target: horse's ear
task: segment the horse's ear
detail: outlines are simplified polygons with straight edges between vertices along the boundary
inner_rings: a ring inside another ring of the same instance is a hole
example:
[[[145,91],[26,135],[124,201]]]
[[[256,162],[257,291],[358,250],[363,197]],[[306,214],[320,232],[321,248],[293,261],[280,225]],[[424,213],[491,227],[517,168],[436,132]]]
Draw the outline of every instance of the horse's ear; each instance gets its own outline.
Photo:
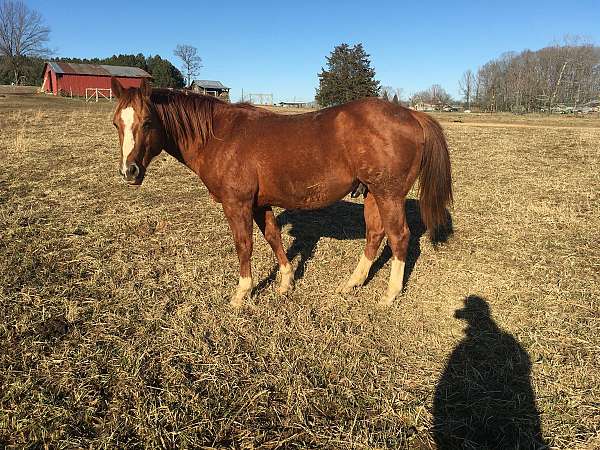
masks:
[[[123,88],[117,78],[113,77],[111,77],[111,85],[112,93],[116,98],[120,98],[121,97],[123,92]]]
[[[152,89],[150,84],[147,80],[146,78],[142,78],[140,86],[140,91],[143,97],[149,98],[151,94]]]

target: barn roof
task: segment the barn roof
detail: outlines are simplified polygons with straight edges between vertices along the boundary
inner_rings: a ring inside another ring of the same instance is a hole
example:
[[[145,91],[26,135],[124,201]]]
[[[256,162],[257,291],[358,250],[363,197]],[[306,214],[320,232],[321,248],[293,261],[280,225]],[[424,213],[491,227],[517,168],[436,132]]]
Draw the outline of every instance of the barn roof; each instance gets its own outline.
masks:
[[[109,76],[135,78],[151,78],[151,75],[139,68],[133,67],[106,65],[82,64],[52,61],[47,63],[55,73],[60,74],[95,75],[93,76]]]
[[[212,80],[193,80],[192,85],[196,85],[203,88],[208,89],[230,89],[222,84],[220,81]]]

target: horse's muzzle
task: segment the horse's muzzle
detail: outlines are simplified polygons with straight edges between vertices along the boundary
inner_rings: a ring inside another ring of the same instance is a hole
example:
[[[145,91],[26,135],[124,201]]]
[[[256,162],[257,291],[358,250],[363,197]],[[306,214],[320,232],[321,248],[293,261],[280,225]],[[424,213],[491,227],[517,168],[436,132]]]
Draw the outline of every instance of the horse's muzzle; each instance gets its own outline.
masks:
[[[137,164],[135,162],[128,164],[125,173],[120,168],[119,172],[123,178],[124,181],[131,185],[138,185],[142,183],[143,179],[143,169]]]

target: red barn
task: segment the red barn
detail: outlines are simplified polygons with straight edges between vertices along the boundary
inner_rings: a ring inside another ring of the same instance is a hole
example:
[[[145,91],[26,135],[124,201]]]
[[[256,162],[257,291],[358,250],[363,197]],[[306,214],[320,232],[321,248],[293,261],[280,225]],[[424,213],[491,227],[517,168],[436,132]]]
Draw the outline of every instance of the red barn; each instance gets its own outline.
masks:
[[[86,95],[86,88],[110,89],[111,85],[111,77],[117,77],[123,87],[139,87],[143,78],[152,78],[145,70],[134,67],[130,67],[105,65],[80,64],[60,62],[45,62],[42,89],[47,93],[82,96]]]

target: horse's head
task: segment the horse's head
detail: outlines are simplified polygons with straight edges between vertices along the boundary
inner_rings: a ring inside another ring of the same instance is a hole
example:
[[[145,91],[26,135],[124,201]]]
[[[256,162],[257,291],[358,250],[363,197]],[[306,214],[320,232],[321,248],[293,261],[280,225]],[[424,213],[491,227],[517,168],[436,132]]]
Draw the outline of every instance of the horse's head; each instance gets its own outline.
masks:
[[[144,178],[146,169],[153,158],[159,154],[163,148],[162,135],[156,113],[150,100],[151,88],[147,81],[143,78],[139,88],[124,88],[114,76],[111,80],[111,88],[118,102],[113,118],[113,124],[118,130],[121,149],[121,156],[119,172],[125,181],[131,185],[140,185]]]

